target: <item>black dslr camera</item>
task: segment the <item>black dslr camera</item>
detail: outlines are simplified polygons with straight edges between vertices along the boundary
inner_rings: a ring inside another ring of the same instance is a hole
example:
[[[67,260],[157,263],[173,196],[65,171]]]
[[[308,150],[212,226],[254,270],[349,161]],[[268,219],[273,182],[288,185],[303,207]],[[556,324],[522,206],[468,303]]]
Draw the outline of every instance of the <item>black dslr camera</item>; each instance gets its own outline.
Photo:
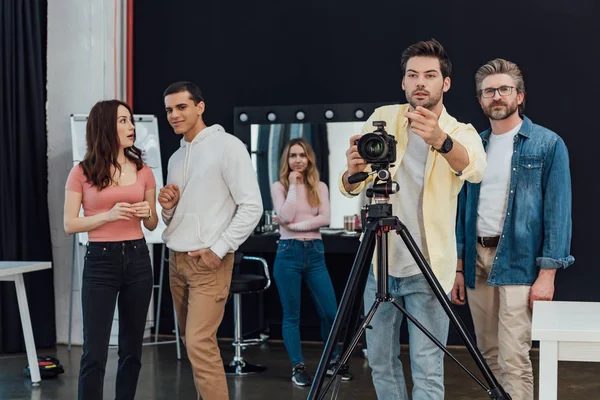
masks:
[[[388,165],[394,163],[396,160],[396,150],[397,142],[394,136],[387,133],[384,128],[386,124],[385,121],[373,121],[373,126],[377,127],[372,133],[368,133],[362,136],[356,143],[359,155],[369,164],[381,164]]]

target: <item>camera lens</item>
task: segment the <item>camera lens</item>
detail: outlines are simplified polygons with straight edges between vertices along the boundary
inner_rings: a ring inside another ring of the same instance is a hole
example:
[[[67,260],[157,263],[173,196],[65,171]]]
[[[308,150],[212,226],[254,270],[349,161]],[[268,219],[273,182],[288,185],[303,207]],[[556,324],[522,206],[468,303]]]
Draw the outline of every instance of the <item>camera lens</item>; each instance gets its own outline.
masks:
[[[390,135],[385,132],[385,121],[374,121],[372,124],[378,128],[374,132],[365,134],[356,142],[358,153],[364,159],[366,163],[373,164],[393,164],[396,160],[396,150],[397,142],[394,136]],[[382,166],[374,166],[374,168],[379,168]]]
[[[365,144],[365,152],[368,156],[373,158],[377,158],[381,156],[384,150],[384,145],[383,141],[377,140],[376,139],[378,138],[373,138],[372,140],[368,141]]]
[[[377,162],[386,158],[388,153],[388,146],[384,139],[379,135],[372,134],[368,134],[363,136],[359,142],[358,147],[358,151],[361,156],[368,162]]]

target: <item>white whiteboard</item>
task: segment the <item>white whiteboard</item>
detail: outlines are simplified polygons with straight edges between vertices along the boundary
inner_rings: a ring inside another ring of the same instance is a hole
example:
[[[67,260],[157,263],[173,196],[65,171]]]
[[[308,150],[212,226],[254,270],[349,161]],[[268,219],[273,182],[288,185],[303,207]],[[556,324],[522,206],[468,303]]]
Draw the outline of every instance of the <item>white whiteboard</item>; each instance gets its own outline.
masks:
[[[163,186],[163,180],[159,137],[157,119],[154,115],[138,115],[134,114],[135,127],[136,133],[135,146],[139,148],[142,152],[142,159],[153,172],[156,183],[156,194]],[[71,123],[72,148],[73,152],[73,166],[77,165],[84,158],[86,151],[86,126],[88,115],[84,114],[73,114],[70,119]],[[162,208],[157,201],[156,205],[158,220],[158,227],[153,231],[149,231],[142,224],[142,230],[148,244],[159,243],[163,243],[162,238],[162,234],[166,226],[160,217]],[[88,239],[87,233],[78,233],[79,243],[87,245]],[[83,216],[83,210],[80,210],[80,216]]]

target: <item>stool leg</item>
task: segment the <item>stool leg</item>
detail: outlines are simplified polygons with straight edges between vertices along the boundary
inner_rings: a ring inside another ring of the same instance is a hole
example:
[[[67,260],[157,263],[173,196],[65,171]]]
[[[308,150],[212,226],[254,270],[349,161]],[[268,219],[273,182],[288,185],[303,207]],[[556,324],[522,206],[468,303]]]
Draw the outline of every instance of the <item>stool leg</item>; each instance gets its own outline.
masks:
[[[267,368],[264,366],[248,364],[243,358],[242,353],[242,321],[241,298],[241,294],[237,293],[234,296],[234,340],[233,345],[235,348],[235,354],[232,361],[224,366],[226,375],[242,376],[247,375],[260,373],[266,371]]]
[[[244,361],[241,353],[242,349],[242,329],[241,306],[241,294],[234,294],[234,327],[235,331],[234,336],[234,342],[235,350],[234,363],[239,363],[243,368],[244,364]]]

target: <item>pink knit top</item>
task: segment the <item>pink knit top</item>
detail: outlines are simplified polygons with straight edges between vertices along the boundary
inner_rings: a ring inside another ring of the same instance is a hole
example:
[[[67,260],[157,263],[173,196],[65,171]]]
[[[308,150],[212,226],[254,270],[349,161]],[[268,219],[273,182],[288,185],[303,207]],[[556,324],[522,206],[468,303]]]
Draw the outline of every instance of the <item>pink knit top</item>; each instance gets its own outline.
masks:
[[[150,168],[145,165],[137,172],[137,179],[134,184],[123,186],[110,186],[100,191],[94,186],[87,182],[82,168],[78,165],[72,168],[66,183],[66,189],[77,192],[82,193],[82,203],[85,217],[91,216],[108,211],[118,202],[124,202],[132,204],[144,201],[145,192],[156,187],[155,178]],[[140,219],[133,217],[128,220],[119,220],[106,223],[88,233],[89,242],[111,242],[140,239],[143,237]]]
[[[275,211],[280,221],[280,229],[281,239],[293,239],[297,238],[312,239],[321,239],[320,227],[328,226],[330,222],[330,209],[328,189],[325,183],[319,182],[320,205],[317,207],[313,207],[309,204],[307,196],[306,188],[304,184],[291,184],[287,194],[282,183],[279,181],[272,184],[271,189],[271,194]]]

